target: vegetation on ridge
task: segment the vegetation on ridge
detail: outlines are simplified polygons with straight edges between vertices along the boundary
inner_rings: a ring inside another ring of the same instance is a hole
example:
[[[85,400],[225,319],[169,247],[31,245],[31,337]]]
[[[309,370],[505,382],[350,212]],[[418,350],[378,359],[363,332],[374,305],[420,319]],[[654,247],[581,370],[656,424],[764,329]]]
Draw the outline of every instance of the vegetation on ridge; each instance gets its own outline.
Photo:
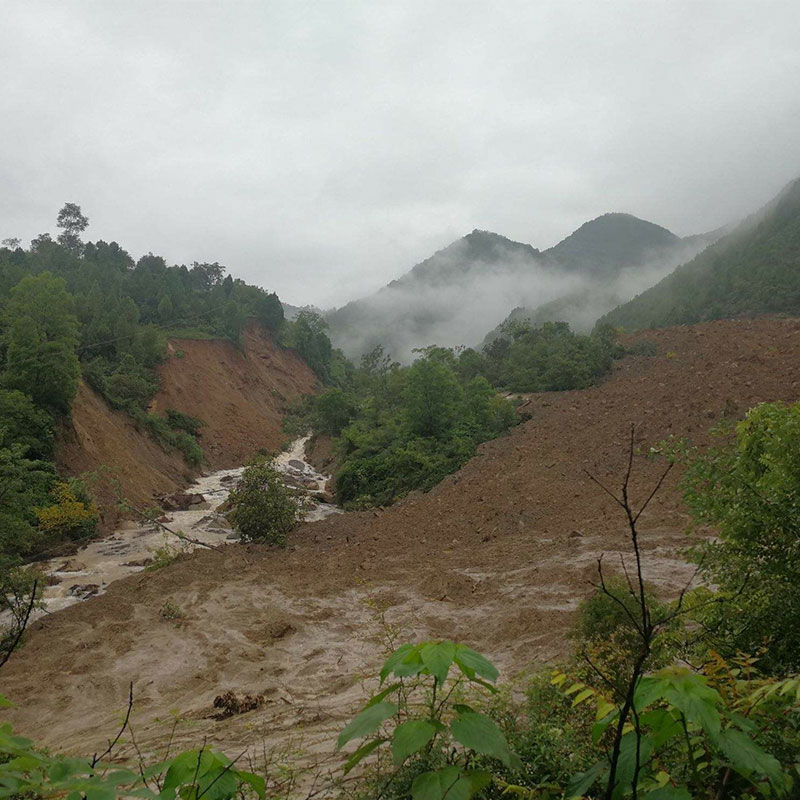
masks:
[[[791,183],[769,204],[689,262],[679,267],[659,283],[601,318],[600,322],[623,326],[630,330],[690,323],[746,315],[773,313],[800,315],[800,178]]]

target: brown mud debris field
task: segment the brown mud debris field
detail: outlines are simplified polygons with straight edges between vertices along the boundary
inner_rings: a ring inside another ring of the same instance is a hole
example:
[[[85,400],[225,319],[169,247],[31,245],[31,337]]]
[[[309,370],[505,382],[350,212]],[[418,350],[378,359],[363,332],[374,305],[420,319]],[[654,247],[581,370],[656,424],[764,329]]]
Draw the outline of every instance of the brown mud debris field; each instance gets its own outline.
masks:
[[[626,521],[611,499],[585,475],[585,470],[617,489],[626,467],[628,430],[634,423],[637,454],[631,486],[633,500],[643,501],[664,469],[663,459],[645,457],[651,447],[671,435],[686,436],[702,447],[710,442],[708,430],[725,416],[739,417],[758,401],[796,401],[800,384],[800,323],[791,319],[711,323],[644,333],[658,346],[658,356],[625,358],[602,385],[581,391],[533,395],[527,409],[533,417],[504,437],[483,445],[476,457],[426,495],[415,493],[383,512],[348,513],[303,526],[292,534],[285,552],[254,545],[232,545],[218,552],[196,552],[167,567],[118,581],[104,594],[39,620],[0,676],[0,690],[19,706],[9,714],[17,730],[59,751],[87,754],[104,749],[118,727],[132,680],[135,700],[131,726],[144,753],[163,748],[175,723],[175,747],[204,740],[231,753],[248,746],[261,753],[277,746],[331,759],[336,732],[358,708],[385,653],[387,634],[400,641],[439,637],[466,642],[494,660],[505,680],[534,663],[555,659],[568,651],[567,631],[576,606],[589,593],[600,554],[611,569],[626,546]],[[674,469],[640,521],[647,578],[667,596],[676,594],[694,570],[683,559],[689,519],[680,499],[679,471]],[[213,700],[227,694],[258,699],[249,710],[220,719]],[[165,620],[159,611],[168,600],[181,611],[180,621]]]

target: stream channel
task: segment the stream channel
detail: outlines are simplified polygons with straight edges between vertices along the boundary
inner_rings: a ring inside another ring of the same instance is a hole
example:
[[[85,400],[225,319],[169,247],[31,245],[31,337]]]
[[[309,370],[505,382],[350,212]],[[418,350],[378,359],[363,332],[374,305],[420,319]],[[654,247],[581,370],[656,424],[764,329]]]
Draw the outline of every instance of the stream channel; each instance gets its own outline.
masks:
[[[41,568],[50,581],[43,594],[47,613],[61,609],[104,591],[114,581],[146,569],[157,551],[188,552],[197,546],[179,538],[155,523],[142,524],[126,520],[109,536],[90,542],[73,556],[56,558],[42,563]],[[217,512],[242,474],[244,466],[202,476],[184,492],[188,495],[202,495],[203,499],[184,510],[166,511],[159,519],[171,529],[209,545],[229,544],[240,539],[224,516]],[[342,511],[337,506],[319,501],[313,493],[323,491],[330,476],[318,473],[305,459],[305,445],[310,437],[306,436],[293,441],[288,448],[274,459],[273,465],[283,475],[286,486],[303,489],[308,493],[305,521],[314,522]]]

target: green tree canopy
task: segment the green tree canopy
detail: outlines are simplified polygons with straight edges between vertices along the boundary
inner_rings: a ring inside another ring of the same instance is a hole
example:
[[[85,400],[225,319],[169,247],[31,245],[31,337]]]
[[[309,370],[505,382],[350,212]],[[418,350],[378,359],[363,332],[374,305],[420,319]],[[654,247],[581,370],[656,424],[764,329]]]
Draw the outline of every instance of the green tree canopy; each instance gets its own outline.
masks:
[[[405,388],[402,399],[407,423],[413,432],[421,436],[441,438],[451,430],[456,422],[462,395],[462,390],[452,370],[440,361],[426,358],[418,361],[409,369]]]
[[[25,277],[12,291],[6,310],[9,326],[7,337],[8,343],[4,381],[8,388],[17,389],[29,395],[37,405],[57,413],[66,414],[77,391],[79,371],[79,363],[75,351],[78,341],[78,324],[72,296],[66,291],[64,280],[46,272],[40,275]]]

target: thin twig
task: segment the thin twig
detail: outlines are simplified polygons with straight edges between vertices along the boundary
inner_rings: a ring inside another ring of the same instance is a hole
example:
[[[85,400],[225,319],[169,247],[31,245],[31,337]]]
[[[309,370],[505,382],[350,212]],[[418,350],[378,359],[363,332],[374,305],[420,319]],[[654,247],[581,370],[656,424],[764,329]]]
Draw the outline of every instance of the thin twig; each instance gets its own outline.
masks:
[[[96,753],[92,760],[92,769],[96,766],[98,762],[103,760],[106,756],[110,755],[116,745],[127,727],[129,722],[134,702],[133,687],[132,680],[129,686],[129,694],[127,710],[123,723],[114,740],[110,742],[108,747],[104,753],[98,757]]]

